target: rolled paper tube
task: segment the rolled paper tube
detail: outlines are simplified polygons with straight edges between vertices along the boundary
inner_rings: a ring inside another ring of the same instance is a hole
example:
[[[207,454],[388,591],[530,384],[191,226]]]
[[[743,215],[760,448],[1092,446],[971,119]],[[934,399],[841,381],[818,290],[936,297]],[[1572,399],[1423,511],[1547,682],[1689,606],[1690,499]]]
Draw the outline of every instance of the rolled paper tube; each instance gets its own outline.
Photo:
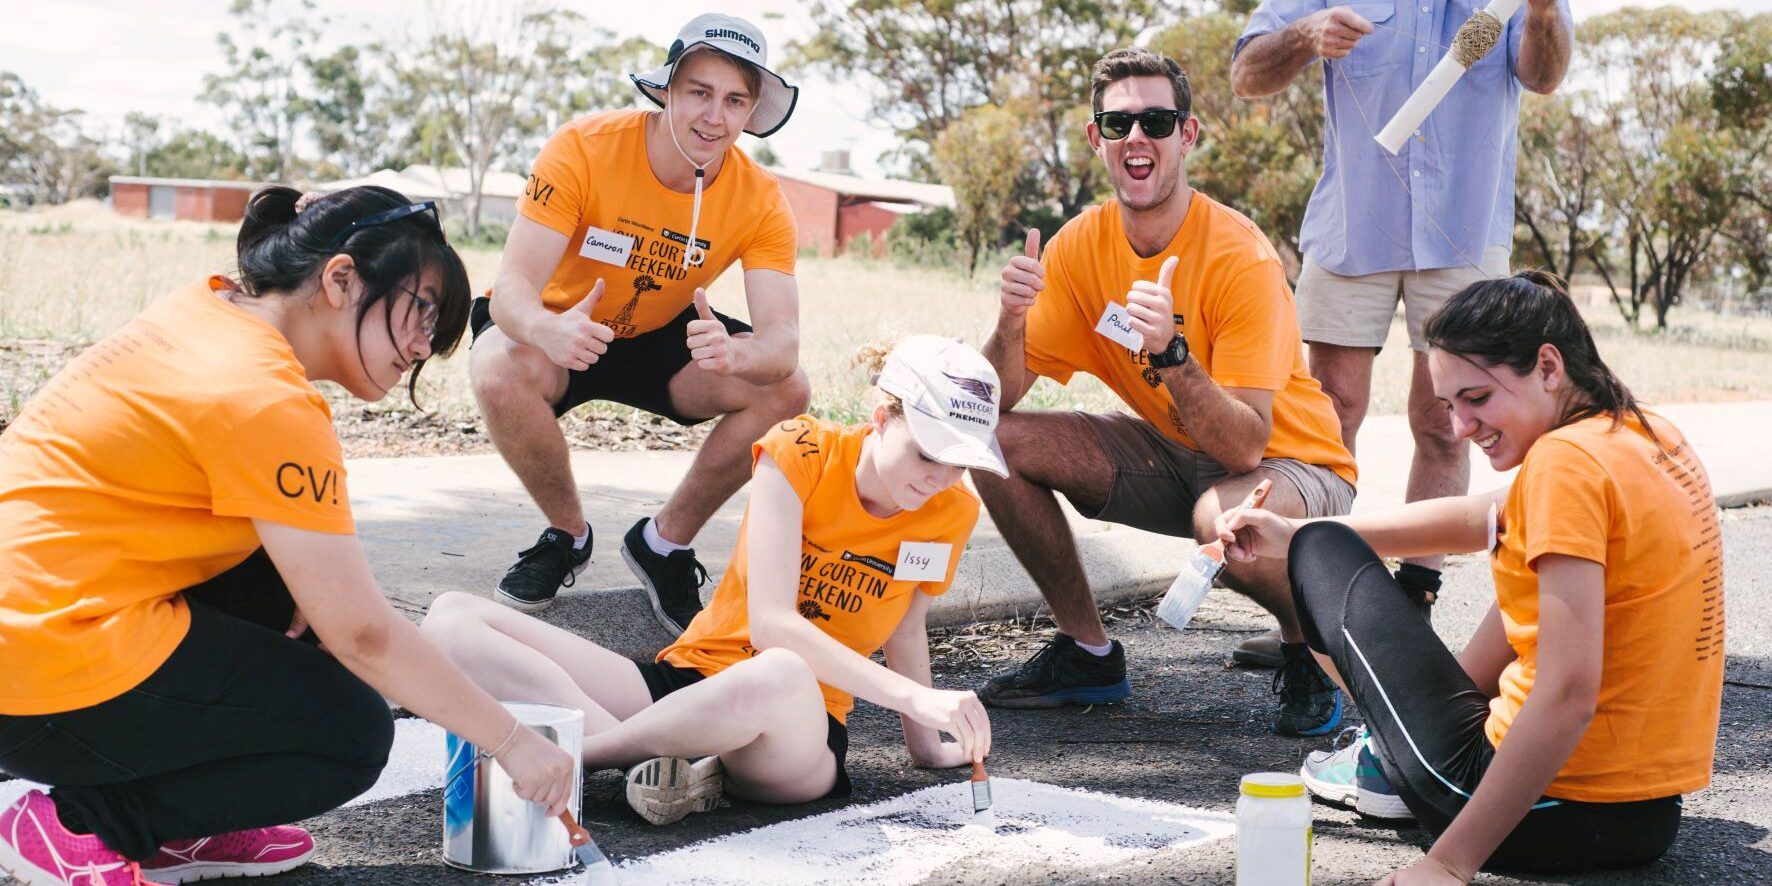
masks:
[[[1473,15],[1460,30],[1451,52],[1442,58],[1381,131],[1375,136],[1375,140],[1390,153],[1396,154],[1467,69],[1467,65],[1460,62],[1461,57],[1473,63],[1493,47],[1504,31],[1506,23],[1524,0],[1495,0],[1489,6]]]

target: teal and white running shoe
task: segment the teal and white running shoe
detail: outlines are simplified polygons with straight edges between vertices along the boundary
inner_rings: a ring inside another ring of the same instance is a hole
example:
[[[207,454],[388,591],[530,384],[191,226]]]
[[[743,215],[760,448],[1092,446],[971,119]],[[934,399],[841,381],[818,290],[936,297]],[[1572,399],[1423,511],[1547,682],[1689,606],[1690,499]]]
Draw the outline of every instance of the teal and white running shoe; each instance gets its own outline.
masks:
[[[1414,817],[1383,774],[1365,726],[1343,729],[1331,750],[1311,752],[1300,770],[1300,775],[1311,794],[1331,804],[1352,808],[1363,816],[1393,821],[1411,821]]]

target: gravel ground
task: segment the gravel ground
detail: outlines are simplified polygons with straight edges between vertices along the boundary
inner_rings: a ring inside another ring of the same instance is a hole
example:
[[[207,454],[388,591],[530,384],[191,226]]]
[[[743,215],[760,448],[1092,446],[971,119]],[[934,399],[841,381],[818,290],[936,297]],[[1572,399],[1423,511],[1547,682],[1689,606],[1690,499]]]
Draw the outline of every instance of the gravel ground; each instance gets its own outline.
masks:
[[[347,458],[477,454],[495,451],[478,412],[456,401],[430,411],[438,397],[421,382],[419,397],[426,409],[415,408],[402,388],[375,405],[358,400],[331,383],[320,383],[334,416],[334,424]],[[713,426],[711,422],[686,429],[666,419],[615,404],[591,404],[565,417],[560,425],[572,447],[616,451],[697,449]],[[85,349],[86,343],[31,339],[0,339],[0,434],[4,431],[25,402],[62,366]]]

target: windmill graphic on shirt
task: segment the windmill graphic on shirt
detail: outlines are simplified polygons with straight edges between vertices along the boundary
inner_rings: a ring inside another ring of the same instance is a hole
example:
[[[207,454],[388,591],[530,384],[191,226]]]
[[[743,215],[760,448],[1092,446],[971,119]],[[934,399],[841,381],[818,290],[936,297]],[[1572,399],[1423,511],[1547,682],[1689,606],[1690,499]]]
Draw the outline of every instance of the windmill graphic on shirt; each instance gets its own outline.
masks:
[[[607,324],[619,339],[633,336],[636,330],[632,322],[638,302],[643,294],[652,291],[659,291],[663,288],[649,275],[640,275],[633,280],[634,295],[623,307],[616,317]]]

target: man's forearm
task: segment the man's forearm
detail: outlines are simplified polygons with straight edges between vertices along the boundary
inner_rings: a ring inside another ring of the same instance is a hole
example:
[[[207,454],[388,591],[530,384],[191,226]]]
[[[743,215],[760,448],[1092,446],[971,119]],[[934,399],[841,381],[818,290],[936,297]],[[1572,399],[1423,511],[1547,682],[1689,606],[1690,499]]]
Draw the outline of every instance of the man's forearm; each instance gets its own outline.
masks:
[[[1566,74],[1572,54],[1572,35],[1570,25],[1565,19],[1558,4],[1554,1],[1542,4],[1532,3],[1528,7],[1516,70],[1518,78],[1524,87],[1536,93],[1549,94],[1558,87]]]
[[[1000,314],[996,329],[986,343],[982,352],[997,373],[1002,387],[999,410],[1005,412],[1013,408],[1026,393],[1026,328],[1025,317]]]
[[[1278,31],[1261,35],[1251,39],[1233,61],[1231,72],[1233,90],[1236,95],[1246,99],[1260,98],[1283,91],[1316,56],[1301,21],[1293,23]]]
[[[797,367],[799,338],[797,327],[780,323],[772,325],[766,332],[756,332],[744,338],[733,338],[735,368],[733,375],[752,384],[761,386],[775,384],[792,375]]]
[[[1190,359],[1179,366],[1161,371],[1165,384],[1185,422],[1189,433],[1205,453],[1234,474],[1246,473],[1256,467],[1265,451],[1271,432],[1267,422],[1254,408],[1233,396],[1214,381],[1197,361]]]
[[[494,323],[508,338],[523,344],[530,344],[532,340],[530,333],[536,323],[552,315],[544,305],[538,289],[522,281],[511,281],[502,276],[495,280],[488,306]]]

